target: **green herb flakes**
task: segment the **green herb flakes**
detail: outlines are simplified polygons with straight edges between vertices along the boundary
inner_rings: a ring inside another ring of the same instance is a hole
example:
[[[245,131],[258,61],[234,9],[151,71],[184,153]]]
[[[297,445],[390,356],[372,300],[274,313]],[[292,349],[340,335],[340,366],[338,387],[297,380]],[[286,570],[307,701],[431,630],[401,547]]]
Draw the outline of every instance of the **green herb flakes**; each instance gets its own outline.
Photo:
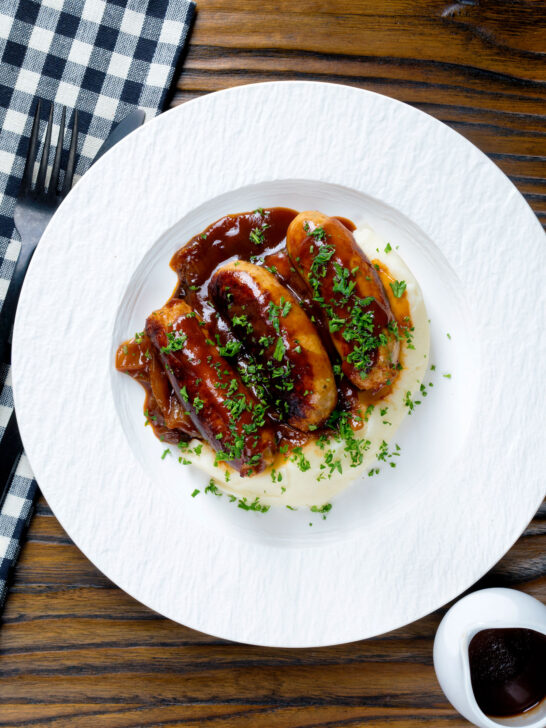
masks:
[[[391,289],[393,293],[396,298],[401,298],[404,293],[406,289],[407,285],[405,281],[396,281],[388,283]]]
[[[168,332],[167,335],[168,344],[160,349],[162,353],[173,353],[182,350],[187,340],[187,336],[179,332]]]

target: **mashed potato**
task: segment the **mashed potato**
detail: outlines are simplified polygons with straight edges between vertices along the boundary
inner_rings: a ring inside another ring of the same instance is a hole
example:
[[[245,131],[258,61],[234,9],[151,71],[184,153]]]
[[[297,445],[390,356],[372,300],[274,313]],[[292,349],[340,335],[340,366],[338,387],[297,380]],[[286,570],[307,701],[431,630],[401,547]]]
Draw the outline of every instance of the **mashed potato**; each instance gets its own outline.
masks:
[[[354,438],[367,441],[361,462],[354,468],[344,440],[332,438],[321,448],[313,441],[302,447],[301,452],[287,460],[281,454],[275,467],[252,477],[243,478],[235,471],[223,464],[215,465],[215,452],[205,442],[196,455],[191,449],[200,444],[197,440],[192,441],[184,458],[209,475],[222,490],[235,496],[253,501],[258,497],[263,505],[322,506],[376,464],[378,455],[383,459],[391,453],[390,445],[399,426],[408,411],[408,391],[412,395],[418,391],[428,365],[429,347],[429,325],[422,294],[417,281],[399,255],[368,226],[361,224],[354,233],[357,242],[370,260],[374,260],[386,268],[394,279],[406,282],[406,296],[414,329],[411,349],[404,340],[401,344],[401,359],[403,366],[390,392],[378,402],[370,412],[363,403],[361,414],[365,421],[363,426],[354,432]]]

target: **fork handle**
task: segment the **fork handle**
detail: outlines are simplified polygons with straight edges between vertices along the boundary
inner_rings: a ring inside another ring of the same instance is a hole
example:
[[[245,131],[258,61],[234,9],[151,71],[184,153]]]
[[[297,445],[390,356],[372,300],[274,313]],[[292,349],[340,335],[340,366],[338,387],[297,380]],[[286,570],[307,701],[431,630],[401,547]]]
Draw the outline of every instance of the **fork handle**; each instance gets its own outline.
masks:
[[[27,270],[34,251],[32,248],[22,245],[15,267],[0,314],[0,363],[10,363],[6,357],[8,350],[8,343],[13,325],[18,301],[20,293]]]

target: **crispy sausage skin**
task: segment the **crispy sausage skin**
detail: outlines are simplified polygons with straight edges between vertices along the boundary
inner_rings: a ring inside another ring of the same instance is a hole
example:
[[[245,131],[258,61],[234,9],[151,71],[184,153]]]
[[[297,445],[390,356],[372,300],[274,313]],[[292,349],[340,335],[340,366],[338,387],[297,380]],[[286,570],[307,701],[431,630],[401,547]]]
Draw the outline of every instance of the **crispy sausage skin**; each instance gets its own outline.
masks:
[[[260,472],[272,463],[276,447],[273,428],[265,423],[265,409],[243,383],[238,374],[220,354],[217,347],[210,340],[201,320],[184,301],[173,299],[162,308],[151,314],[146,321],[146,332],[157,350],[177,396],[189,413],[196,428],[218,453],[217,458],[230,463],[244,477]]]
[[[394,318],[384,290],[376,271],[371,263],[357,245],[352,233],[336,218],[329,217],[317,211],[306,211],[297,215],[291,223],[287,232],[287,249],[292,262],[311,290],[314,300],[318,302],[324,311],[333,343],[341,359],[341,368],[350,381],[361,390],[376,392],[395,378],[399,347],[398,340],[387,328]]]
[[[313,429],[324,423],[336,405],[337,393],[333,372],[328,356],[313,325],[292,294],[265,268],[243,261],[235,261],[222,266],[214,274],[210,282],[209,291],[217,310],[229,324],[234,334],[253,357],[261,366],[271,399],[286,417],[288,424],[302,431]]]

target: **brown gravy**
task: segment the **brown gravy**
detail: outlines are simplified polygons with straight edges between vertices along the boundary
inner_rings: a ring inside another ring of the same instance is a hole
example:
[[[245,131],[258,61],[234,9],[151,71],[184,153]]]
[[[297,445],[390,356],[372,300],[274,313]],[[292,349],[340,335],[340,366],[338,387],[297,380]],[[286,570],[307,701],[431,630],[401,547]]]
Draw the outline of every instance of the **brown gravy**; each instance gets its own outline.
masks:
[[[192,238],[174,254],[169,264],[178,276],[178,282],[169,300],[176,298],[185,300],[204,320],[210,335],[221,347],[236,341],[224,320],[217,315],[209,297],[209,282],[215,270],[226,262],[239,259],[265,266],[290,290],[313,322],[333,364],[339,363],[339,357],[332,343],[323,311],[318,304],[312,301],[306,284],[293,267],[286,249],[286,235],[289,224],[298,213],[293,209],[279,207],[225,216],[210,225],[202,232]],[[150,381],[156,358],[151,342],[145,334],[120,345],[116,358],[116,368],[127,373],[142,384],[146,391],[144,410],[146,421],[160,440],[175,443],[200,436],[182,422],[176,427],[169,427],[166,420],[171,424],[176,423],[176,399],[163,396],[162,407],[154,393],[158,391],[158,384],[151,386]],[[386,387],[374,395],[359,392],[345,376],[336,380],[338,391],[338,409],[353,413],[352,426],[356,430],[364,424],[359,414],[362,407],[378,402],[388,394],[391,387]],[[304,433],[278,421],[275,413],[270,411],[269,415],[275,425],[280,451],[287,445],[289,451],[323,434],[330,435],[332,431],[323,427],[311,433]],[[410,328],[409,305],[406,294],[398,299],[390,295],[388,270],[382,264],[379,273],[388,295],[395,318],[401,328]],[[268,227],[263,229],[263,243],[257,244],[251,240],[252,230],[263,227],[266,222]],[[250,362],[242,350],[237,356],[237,364],[244,369]],[[349,219],[337,217],[352,233],[356,227]]]
[[[535,630],[516,628],[482,630],[473,637],[468,648],[472,688],[477,702],[480,708],[487,716],[505,717],[517,715],[533,708],[546,696],[546,637]]]

